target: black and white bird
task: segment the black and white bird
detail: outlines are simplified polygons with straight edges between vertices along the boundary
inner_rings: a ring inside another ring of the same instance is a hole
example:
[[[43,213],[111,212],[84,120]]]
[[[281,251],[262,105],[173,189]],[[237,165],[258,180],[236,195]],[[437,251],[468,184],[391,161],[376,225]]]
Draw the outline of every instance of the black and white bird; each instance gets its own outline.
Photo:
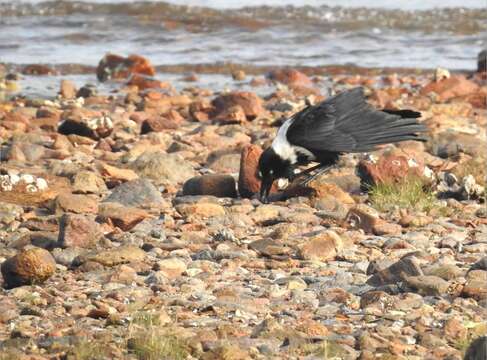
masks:
[[[269,192],[274,181],[281,178],[294,179],[297,167],[315,162],[318,164],[296,175],[309,175],[313,170],[321,172],[336,164],[341,154],[346,153],[359,153],[373,151],[380,145],[408,140],[426,141],[420,134],[428,129],[416,120],[422,114],[411,110],[377,110],[367,103],[365,99],[363,89],[359,87],[338,94],[318,104],[307,107],[286,120],[280,128],[270,147],[263,152],[259,160],[258,169],[261,181],[260,198],[262,202],[268,202]]]

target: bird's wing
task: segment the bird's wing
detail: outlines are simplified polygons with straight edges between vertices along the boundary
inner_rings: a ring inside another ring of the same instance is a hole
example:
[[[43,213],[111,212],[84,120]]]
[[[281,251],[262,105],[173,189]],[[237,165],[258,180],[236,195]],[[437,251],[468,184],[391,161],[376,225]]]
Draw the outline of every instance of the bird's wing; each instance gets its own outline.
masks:
[[[294,115],[293,120],[286,134],[288,141],[293,145],[300,146],[312,150],[338,152],[364,152],[374,150],[378,145],[407,140],[423,140],[418,134],[427,129],[415,119],[422,114],[408,110],[387,110],[388,112],[377,110],[366,103],[362,88],[355,88],[330,98],[319,104],[309,107]]]

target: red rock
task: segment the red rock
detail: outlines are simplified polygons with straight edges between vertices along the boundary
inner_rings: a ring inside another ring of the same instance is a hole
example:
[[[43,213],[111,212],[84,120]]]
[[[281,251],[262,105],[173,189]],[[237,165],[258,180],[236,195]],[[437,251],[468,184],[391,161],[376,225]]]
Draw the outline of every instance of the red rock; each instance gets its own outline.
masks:
[[[441,101],[446,101],[453,98],[458,97],[465,96],[476,92],[479,90],[479,86],[472,81],[468,80],[463,76],[452,76],[452,77],[435,82],[434,81],[426,85],[421,91],[421,95],[426,95],[432,92],[437,93]]]
[[[46,65],[38,64],[34,64],[23,67],[22,71],[22,74],[27,75],[53,75],[58,74],[56,70]]]
[[[111,203],[107,202],[99,205],[99,220],[104,221],[108,221],[122,230],[127,231],[131,229],[144,219],[150,216],[147,212],[141,209],[136,208],[132,207],[126,207],[118,203]]]
[[[19,253],[3,262],[1,266],[1,271],[6,284],[9,287],[14,287],[33,284],[38,284],[43,282],[53,275],[56,269],[56,263],[53,257],[47,250],[40,248],[32,248],[27,250],[23,250]]]
[[[177,129],[181,124],[180,122],[166,118],[167,117],[154,115],[150,117],[143,121],[141,128],[141,134],[146,134],[152,132],[160,132],[167,129]]]
[[[221,113],[230,107],[238,105],[241,106],[248,120],[252,120],[258,117],[264,113],[264,109],[262,99],[255,94],[251,92],[232,92],[232,93],[221,95],[213,100],[212,104],[215,108],[214,116],[217,117]]]
[[[127,84],[127,85],[132,86],[138,86],[136,87],[140,90],[151,89],[171,89],[172,87],[170,83],[161,81],[158,80],[150,77],[137,74],[134,74],[131,78]]]
[[[257,178],[258,166],[258,161],[263,151],[258,145],[248,145],[242,149],[241,156],[239,177],[238,186],[240,195],[243,197],[249,198],[260,191],[260,185],[261,181]],[[277,186],[275,182],[270,192],[273,193],[277,192]]]
[[[97,213],[98,209],[98,203],[95,197],[77,194],[59,194],[54,201],[53,208],[54,212],[57,213],[69,212],[76,213]]]
[[[297,70],[293,69],[278,69],[280,70],[275,70],[269,73],[268,76],[269,79],[285,84],[289,86],[293,86],[312,87],[313,83],[309,77],[305,74]]]
[[[68,99],[72,99],[76,97],[76,95],[77,91],[76,86],[72,81],[63,79],[64,80],[61,80],[60,90],[60,94],[63,98]]]
[[[155,76],[155,70],[147,58],[136,55],[131,55],[127,58],[117,55],[108,53],[99,63],[97,69],[97,77],[99,81],[105,81],[111,79],[126,79],[134,74],[138,74],[151,76]]]
[[[406,177],[411,175],[421,177],[423,177],[424,171],[424,167],[418,164],[418,166],[410,166],[408,159],[404,156],[386,155],[388,156],[382,156],[376,163],[366,160],[360,161],[357,168],[359,177],[361,178],[362,184],[369,186],[381,183],[396,182],[403,181]]]
[[[90,248],[95,246],[102,239],[103,235],[99,224],[95,222],[93,218],[88,216],[71,214],[66,214],[61,217],[58,242],[61,247],[75,247]]]
[[[395,234],[400,234],[402,229],[401,225],[388,223],[382,219],[380,219],[378,213],[373,209],[364,204],[359,204],[350,209],[347,215],[346,220],[349,225],[353,228],[358,229],[362,229],[365,233],[378,235]]]

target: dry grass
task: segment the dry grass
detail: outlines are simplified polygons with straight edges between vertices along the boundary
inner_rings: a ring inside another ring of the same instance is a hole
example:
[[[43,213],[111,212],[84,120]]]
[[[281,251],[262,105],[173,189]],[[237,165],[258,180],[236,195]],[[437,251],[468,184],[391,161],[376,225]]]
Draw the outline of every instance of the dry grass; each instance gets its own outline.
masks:
[[[69,353],[67,357],[68,360],[105,360],[111,358],[107,345],[101,342],[94,340],[83,339],[74,346]]]
[[[162,326],[154,315],[148,312],[141,312],[135,314],[129,329],[129,337],[127,341],[127,346],[130,352],[134,354],[138,360],[157,360],[161,359],[182,360],[186,359],[190,353],[190,349],[187,342],[173,334],[168,328]]]
[[[303,355],[312,355],[316,357],[316,358],[329,360],[334,359],[341,359],[345,357],[347,353],[340,345],[332,341],[325,340],[325,341],[319,343],[313,344],[307,344],[300,348]]]
[[[403,181],[396,183],[383,183],[372,186],[369,190],[369,198],[372,206],[381,211],[391,211],[397,208],[413,210],[419,212],[429,213],[432,209],[440,207],[438,201],[435,195],[427,185],[420,178],[414,177],[406,177]]]
[[[479,157],[481,158],[472,158],[466,161],[459,164],[452,170],[459,180],[468,175],[472,175],[475,179],[478,184],[485,186],[487,181],[487,164],[485,158]]]

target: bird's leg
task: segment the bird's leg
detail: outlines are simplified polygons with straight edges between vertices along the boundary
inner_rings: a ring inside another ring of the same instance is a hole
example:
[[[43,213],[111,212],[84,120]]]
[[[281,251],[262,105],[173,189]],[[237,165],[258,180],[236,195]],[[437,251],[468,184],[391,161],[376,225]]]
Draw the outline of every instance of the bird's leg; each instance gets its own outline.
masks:
[[[316,173],[307,176],[304,180],[300,182],[300,185],[306,186],[308,184],[319,176],[330,171],[331,170],[338,167],[337,165],[326,165],[324,166],[320,164],[318,168],[317,169]]]

